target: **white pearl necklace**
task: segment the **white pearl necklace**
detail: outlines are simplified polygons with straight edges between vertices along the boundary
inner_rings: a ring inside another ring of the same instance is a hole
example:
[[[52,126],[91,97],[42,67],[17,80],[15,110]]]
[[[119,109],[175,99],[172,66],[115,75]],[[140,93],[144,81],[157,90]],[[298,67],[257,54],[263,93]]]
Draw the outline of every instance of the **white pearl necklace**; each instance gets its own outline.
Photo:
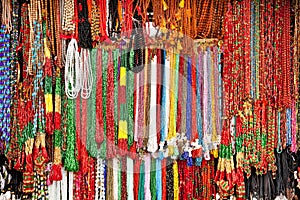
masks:
[[[65,90],[66,94],[69,99],[76,99],[81,88],[81,79],[80,60],[77,43],[76,39],[72,39],[69,44],[67,50],[66,60],[65,67]]]
[[[105,160],[101,159],[98,155],[97,160],[97,166],[96,172],[97,170],[96,177],[95,186],[96,190],[95,195],[95,200],[104,200],[106,199],[105,182],[105,178],[104,174],[105,170]]]
[[[79,64],[81,64],[80,69],[81,67],[81,74],[80,78],[82,78],[80,82],[81,82],[81,97],[84,99],[88,99],[90,96],[92,89],[93,81],[91,65],[90,56],[90,51],[87,49],[82,49],[81,52],[81,61],[83,61]]]

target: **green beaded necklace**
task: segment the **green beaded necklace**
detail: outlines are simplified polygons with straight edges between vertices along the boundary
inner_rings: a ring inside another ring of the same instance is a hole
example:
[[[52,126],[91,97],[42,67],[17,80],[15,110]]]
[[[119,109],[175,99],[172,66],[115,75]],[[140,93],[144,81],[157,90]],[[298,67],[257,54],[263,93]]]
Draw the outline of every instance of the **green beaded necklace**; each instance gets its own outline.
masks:
[[[87,133],[86,146],[87,150],[92,157],[97,157],[97,144],[95,139],[96,129],[96,87],[97,81],[93,81],[92,89],[90,98],[88,99],[87,118]],[[91,68],[92,72],[93,80],[96,80],[96,75],[97,75],[96,71],[97,53],[97,49],[92,49],[90,52]]]
[[[104,49],[102,49],[102,91],[103,113],[103,128],[104,138],[100,148],[100,158],[105,159],[106,157],[106,134],[107,130],[106,121],[106,105],[107,89],[107,74],[108,56],[108,51]]]

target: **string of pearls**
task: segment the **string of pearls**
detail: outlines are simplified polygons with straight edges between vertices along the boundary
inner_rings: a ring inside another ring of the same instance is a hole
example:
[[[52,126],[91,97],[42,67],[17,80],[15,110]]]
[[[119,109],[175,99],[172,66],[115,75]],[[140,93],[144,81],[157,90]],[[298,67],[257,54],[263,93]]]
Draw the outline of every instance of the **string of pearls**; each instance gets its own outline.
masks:
[[[90,53],[88,49],[81,49],[81,51],[79,55],[78,49],[78,45],[76,39],[72,39],[69,44],[67,50],[65,68],[65,92],[67,96],[69,99],[73,99],[77,98],[78,95],[81,90],[81,98],[85,99],[89,99],[92,89],[93,80],[92,73],[90,57]]]
[[[97,158],[97,169],[95,185],[96,190],[95,199],[96,200],[104,200],[106,199],[105,182],[105,160],[101,159],[99,155]]]
[[[81,87],[81,78],[80,72],[81,74],[80,67],[80,56],[78,51],[78,47],[76,39],[72,39],[69,44],[67,50],[66,60],[65,65],[65,92],[67,96],[69,99],[73,99],[77,98],[79,92]]]
[[[91,65],[90,56],[90,51],[87,49],[82,49],[81,52],[81,60],[82,58],[81,67],[81,72],[82,78],[81,76],[77,77],[82,79],[80,81],[81,83],[81,97],[84,99],[88,99],[90,96],[92,89],[93,81]]]

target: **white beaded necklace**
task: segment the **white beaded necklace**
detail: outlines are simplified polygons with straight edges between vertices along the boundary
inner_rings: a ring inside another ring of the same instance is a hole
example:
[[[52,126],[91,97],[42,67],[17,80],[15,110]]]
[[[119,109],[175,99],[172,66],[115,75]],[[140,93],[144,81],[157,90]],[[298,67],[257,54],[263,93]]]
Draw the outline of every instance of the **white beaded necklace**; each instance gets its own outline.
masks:
[[[157,101],[156,103],[157,91],[157,65],[156,67],[157,60],[157,56],[154,56],[154,58],[151,62],[151,84],[150,82],[151,87],[151,91],[150,108],[150,118],[149,133],[149,137],[148,141],[147,150],[152,153],[154,153],[157,149],[158,148],[157,139],[156,115],[157,115],[156,111],[156,107]]]
[[[105,174],[104,176],[105,170],[105,160],[101,159],[99,155],[97,158],[97,167],[96,172],[97,170],[96,177],[95,185],[96,191],[95,196],[95,200],[104,200],[106,199],[105,182]]]
[[[79,55],[77,42],[76,39],[72,39],[69,44],[67,50],[66,60],[65,67],[65,91],[68,98],[73,99],[77,98],[79,92],[81,88],[81,82],[80,59]]]
[[[80,65],[81,70],[81,74],[80,78],[82,78],[80,82],[81,82],[81,97],[84,99],[88,99],[90,96],[92,89],[93,81],[91,65],[90,56],[90,51],[87,49],[82,49],[81,52],[81,67]]]

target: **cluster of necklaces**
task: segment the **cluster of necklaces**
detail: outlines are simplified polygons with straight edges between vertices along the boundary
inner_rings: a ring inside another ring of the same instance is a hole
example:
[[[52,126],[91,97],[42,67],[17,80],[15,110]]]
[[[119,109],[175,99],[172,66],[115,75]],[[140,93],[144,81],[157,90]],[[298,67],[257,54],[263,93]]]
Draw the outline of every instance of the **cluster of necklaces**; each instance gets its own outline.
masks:
[[[1,0],[0,53],[0,199],[66,200],[71,199],[97,200],[112,199],[122,200],[211,199],[295,199],[300,197],[300,143],[299,86],[300,54],[300,2],[295,0],[136,0],[18,0]]]

